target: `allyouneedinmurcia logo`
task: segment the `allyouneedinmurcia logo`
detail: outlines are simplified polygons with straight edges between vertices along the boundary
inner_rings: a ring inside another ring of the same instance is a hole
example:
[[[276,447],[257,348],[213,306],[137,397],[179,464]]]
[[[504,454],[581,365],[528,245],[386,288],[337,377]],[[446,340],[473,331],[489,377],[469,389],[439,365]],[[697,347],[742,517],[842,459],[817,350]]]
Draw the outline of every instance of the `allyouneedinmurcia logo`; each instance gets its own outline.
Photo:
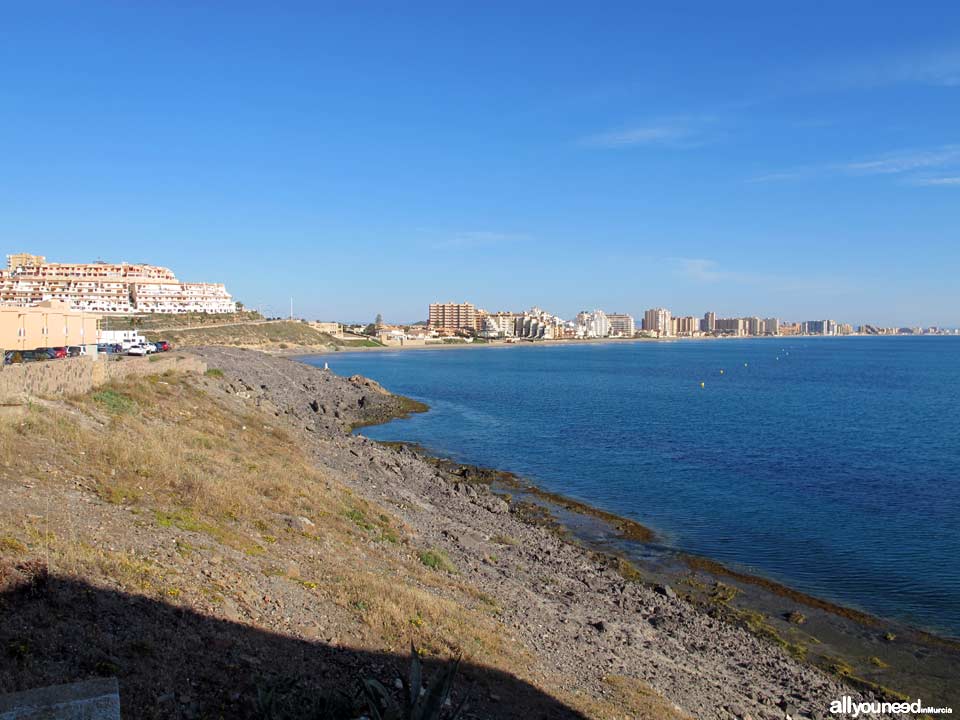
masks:
[[[916,715],[923,713],[929,714],[952,715],[952,708],[948,707],[933,708],[925,706],[920,699],[910,702],[882,702],[878,701],[866,702],[855,702],[851,696],[843,696],[842,698],[831,702],[830,713],[837,715],[848,715],[854,718],[875,716],[880,714],[899,715],[912,714]]]

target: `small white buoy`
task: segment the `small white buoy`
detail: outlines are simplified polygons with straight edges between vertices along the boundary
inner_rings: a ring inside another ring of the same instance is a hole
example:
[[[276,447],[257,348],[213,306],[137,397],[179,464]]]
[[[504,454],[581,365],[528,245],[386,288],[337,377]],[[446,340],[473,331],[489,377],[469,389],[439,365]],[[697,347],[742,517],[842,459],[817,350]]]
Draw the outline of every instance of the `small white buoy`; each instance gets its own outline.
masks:
[[[326,361],[324,364],[324,370],[329,370],[328,364]]]

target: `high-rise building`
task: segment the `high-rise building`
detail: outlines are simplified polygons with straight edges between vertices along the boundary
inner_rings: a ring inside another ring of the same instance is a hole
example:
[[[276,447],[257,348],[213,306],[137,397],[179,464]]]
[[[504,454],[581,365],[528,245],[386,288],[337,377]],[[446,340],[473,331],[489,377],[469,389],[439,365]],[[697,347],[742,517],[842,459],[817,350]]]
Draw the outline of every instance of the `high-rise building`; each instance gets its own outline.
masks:
[[[628,337],[632,338],[635,334],[635,320],[630,314],[613,313],[606,316],[609,322],[610,334],[622,337]]]
[[[685,316],[683,317],[677,317],[672,319],[673,334],[679,336],[693,336],[700,332],[700,320],[692,316]]]
[[[71,309],[108,314],[203,312],[208,313],[227,313],[236,311],[236,304],[222,284],[181,282],[169,268],[144,264],[95,262],[91,263],[51,263],[43,256],[19,253],[8,255],[8,268],[0,271],[0,304],[30,306],[49,300],[63,300]]]
[[[742,318],[716,318],[716,330],[724,334],[729,335],[742,336],[747,334],[748,328],[746,319]]]
[[[834,334],[834,321],[828,320],[812,320],[801,323],[801,329],[802,333],[808,335],[829,335]]]
[[[656,333],[660,336],[670,336],[672,333],[672,316],[670,311],[664,308],[654,308],[646,311],[644,315],[643,330],[650,331]]]
[[[610,324],[607,314],[598,309],[591,312],[585,311],[578,313],[575,323],[576,327],[576,334],[581,337],[598,338],[607,337],[611,332]]]
[[[713,333],[716,329],[716,314],[713,312],[707,312],[701,321],[700,328],[704,333]]]
[[[456,330],[477,330],[477,312],[475,306],[470,303],[431,303],[429,307],[429,314],[428,325],[431,329]]]

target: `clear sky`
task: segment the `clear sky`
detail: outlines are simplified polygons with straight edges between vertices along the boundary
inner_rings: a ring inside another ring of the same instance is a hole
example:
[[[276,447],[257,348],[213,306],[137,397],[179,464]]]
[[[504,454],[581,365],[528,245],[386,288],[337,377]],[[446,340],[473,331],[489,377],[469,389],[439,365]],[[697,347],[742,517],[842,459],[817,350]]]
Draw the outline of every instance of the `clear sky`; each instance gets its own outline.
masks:
[[[410,321],[424,318],[429,301],[468,300],[491,310],[540,306],[565,316],[593,307],[636,314],[662,304],[681,314],[774,315],[790,320],[830,317],[855,323],[960,325],[960,2],[706,2],[700,3],[426,2],[16,2],[0,0],[0,235],[5,252],[36,252],[54,259],[146,261],[172,267],[182,279],[223,281],[239,300],[273,314],[285,313],[292,295],[299,315],[322,319]]]

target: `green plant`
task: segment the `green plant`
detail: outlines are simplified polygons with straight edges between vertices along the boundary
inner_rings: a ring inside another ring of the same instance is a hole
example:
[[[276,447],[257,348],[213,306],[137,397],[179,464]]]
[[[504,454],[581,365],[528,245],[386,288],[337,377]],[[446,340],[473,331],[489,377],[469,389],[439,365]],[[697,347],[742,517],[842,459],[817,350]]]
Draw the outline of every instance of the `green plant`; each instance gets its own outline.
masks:
[[[26,545],[17,539],[11,536],[0,536],[0,552],[5,551],[17,554],[22,554],[26,553],[28,549]]]
[[[422,564],[432,569],[452,573],[456,573],[456,568],[446,553],[441,550],[431,549],[421,552],[420,557]]]
[[[423,692],[422,686],[423,682],[422,667],[418,651],[411,641],[411,664],[408,679],[402,679],[403,689],[403,705],[401,706],[386,688],[377,679],[365,678],[363,684],[370,714],[373,720],[441,720],[444,706],[450,696],[454,680],[459,668],[460,658],[438,670],[433,676]],[[449,720],[456,720],[461,714],[467,702],[466,695],[449,717]]]
[[[205,371],[205,375],[209,377],[218,378],[222,378],[224,375],[223,371],[218,368],[210,368]]]
[[[363,511],[355,508],[348,510],[344,515],[353,522],[357,526],[364,530],[370,530],[374,527],[367,519]]]
[[[132,412],[136,407],[136,403],[129,397],[114,390],[108,389],[93,394],[94,401],[104,406],[110,412],[119,414]]]

